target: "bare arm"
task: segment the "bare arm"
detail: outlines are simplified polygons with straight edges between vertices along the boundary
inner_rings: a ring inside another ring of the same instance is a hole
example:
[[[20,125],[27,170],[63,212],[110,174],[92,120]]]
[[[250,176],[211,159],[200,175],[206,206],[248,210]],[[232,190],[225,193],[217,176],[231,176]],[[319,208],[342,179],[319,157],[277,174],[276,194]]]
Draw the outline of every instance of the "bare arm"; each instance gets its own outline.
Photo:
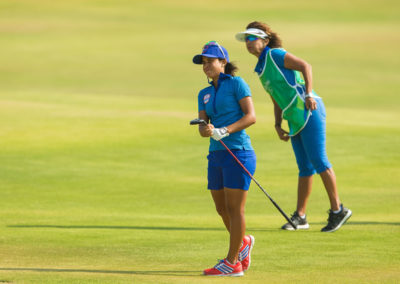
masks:
[[[281,125],[282,121],[282,110],[276,102],[271,95],[271,99],[274,105],[275,126],[275,129],[280,139],[284,141],[288,141],[290,137],[289,138],[288,132],[283,129],[282,129]]]
[[[287,52],[284,58],[284,67],[288,69],[296,70],[302,73],[305,82],[306,94],[308,94],[312,92],[312,68],[310,64],[309,64],[305,61]],[[316,109],[316,101],[311,97],[307,97],[306,100],[306,105],[307,109],[313,110]]]
[[[275,122],[275,126],[277,126],[281,127],[282,119],[282,110],[278,105],[275,100],[274,100],[271,95],[271,99],[274,105],[274,112]]]
[[[242,111],[243,111],[244,115],[243,117],[234,123],[228,126],[227,127],[229,133],[232,133],[237,132],[244,129],[248,127],[256,122],[256,118],[254,106],[252,100],[253,99],[249,96],[242,98],[239,102]]]
[[[202,119],[207,122],[208,125],[199,124],[199,132],[202,137],[210,137],[212,134],[212,129],[214,128],[212,124],[208,124],[209,122],[209,118],[207,114],[206,115],[206,111],[202,110],[203,111],[199,111],[199,113],[198,117],[201,119]]]

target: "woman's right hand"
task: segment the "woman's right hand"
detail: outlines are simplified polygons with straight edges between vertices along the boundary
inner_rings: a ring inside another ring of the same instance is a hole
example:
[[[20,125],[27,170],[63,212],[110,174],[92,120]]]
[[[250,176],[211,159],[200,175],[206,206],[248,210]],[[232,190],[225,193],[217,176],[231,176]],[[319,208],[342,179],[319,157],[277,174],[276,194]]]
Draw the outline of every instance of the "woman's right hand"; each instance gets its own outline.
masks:
[[[211,137],[213,133],[214,126],[212,124],[209,124],[205,125],[199,125],[199,130],[202,137]]]
[[[281,126],[276,125],[275,128],[276,131],[280,139],[286,142],[290,139],[289,133],[283,129],[282,130]]]

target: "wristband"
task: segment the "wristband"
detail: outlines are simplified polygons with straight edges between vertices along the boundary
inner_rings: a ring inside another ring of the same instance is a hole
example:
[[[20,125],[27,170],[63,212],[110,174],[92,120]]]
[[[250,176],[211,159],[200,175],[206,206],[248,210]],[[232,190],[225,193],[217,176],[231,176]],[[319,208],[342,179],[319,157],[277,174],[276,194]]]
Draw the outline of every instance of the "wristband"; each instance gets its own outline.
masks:
[[[309,94],[308,92],[305,96],[305,98],[307,98],[312,97],[310,98],[314,97],[313,93],[311,91]]]

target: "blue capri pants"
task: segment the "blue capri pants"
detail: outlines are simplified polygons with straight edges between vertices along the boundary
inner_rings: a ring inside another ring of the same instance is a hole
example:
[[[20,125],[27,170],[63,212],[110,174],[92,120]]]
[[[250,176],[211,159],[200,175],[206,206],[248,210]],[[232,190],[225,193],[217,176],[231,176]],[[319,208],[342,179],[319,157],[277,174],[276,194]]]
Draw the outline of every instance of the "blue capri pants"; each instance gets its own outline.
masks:
[[[328,159],[326,152],[326,113],[324,105],[321,98],[315,98],[317,105],[317,109],[313,111],[308,122],[303,130],[295,136],[291,137],[291,141],[299,170],[299,177],[311,176],[317,172],[318,174],[332,167]]]

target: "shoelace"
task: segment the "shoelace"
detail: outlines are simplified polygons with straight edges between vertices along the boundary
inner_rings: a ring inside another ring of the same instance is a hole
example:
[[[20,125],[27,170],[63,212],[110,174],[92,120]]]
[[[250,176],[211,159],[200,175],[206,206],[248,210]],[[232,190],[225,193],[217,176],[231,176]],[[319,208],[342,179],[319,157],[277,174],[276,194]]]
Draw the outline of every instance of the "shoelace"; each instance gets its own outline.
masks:
[[[329,213],[329,215],[327,221],[329,222],[333,222],[335,218],[339,218],[341,216],[338,214],[333,213],[333,212],[332,210],[328,210],[327,213]]]
[[[217,259],[217,263],[214,267],[214,268],[220,264],[222,262],[224,262],[224,259],[220,260],[222,259]]]
[[[291,214],[291,220],[294,222],[299,222],[299,221],[301,218],[297,212],[293,212],[295,213]]]

